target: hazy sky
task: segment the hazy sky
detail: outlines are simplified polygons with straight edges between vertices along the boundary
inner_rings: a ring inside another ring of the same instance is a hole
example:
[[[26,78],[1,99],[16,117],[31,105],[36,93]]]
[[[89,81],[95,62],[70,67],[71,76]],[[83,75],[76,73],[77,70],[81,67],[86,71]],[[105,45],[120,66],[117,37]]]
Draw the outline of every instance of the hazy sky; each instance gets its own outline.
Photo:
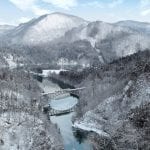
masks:
[[[17,24],[25,22],[31,19],[32,18],[37,17],[41,15],[50,13],[55,12],[61,12],[76,15],[88,20],[99,20],[109,22],[115,22],[121,20],[134,20],[150,22],[150,0],[0,0],[0,24]]]

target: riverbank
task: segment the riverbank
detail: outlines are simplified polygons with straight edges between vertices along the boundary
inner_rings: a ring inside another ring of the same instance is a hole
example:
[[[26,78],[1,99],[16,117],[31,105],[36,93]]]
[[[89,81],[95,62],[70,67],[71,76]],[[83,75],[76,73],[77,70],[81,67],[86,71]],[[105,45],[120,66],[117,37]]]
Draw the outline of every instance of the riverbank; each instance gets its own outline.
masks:
[[[78,150],[92,150],[92,147],[90,143],[88,143],[88,140],[84,136],[84,132],[82,133],[83,137],[84,137],[82,142],[80,142],[78,138],[79,138],[76,133],[76,132],[72,127],[72,120],[75,115],[75,112],[71,112],[73,113],[64,114],[57,116],[51,116],[50,118],[51,122],[57,125],[57,126],[60,130],[61,136],[62,136],[65,150],[77,149]],[[50,107],[56,110],[64,110],[69,109],[76,105],[78,103],[78,99],[74,97],[68,95],[68,97],[61,98],[58,100],[52,99],[49,101]],[[56,83],[56,82],[54,83],[48,79],[44,78],[42,83],[38,83],[40,84],[44,84],[39,86],[42,87],[43,87],[44,92],[46,92],[50,91],[50,90],[54,92],[56,89],[56,91],[61,89],[60,88]]]
[[[0,75],[0,104],[0,134],[1,132],[0,141],[0,149],[3,150],[11,149],[18,150],[16,149],[29,150],[33,149],[36,150],[54,150],[52,149],[58,150],[63,149],[63,145],[57,128],[47,119],[46,115],[43,114],[42,110],[43,106],[47,103],[47,99],[41,97],[42,89],[38,86],[37,81],[33,79],[31,75],[22,70],[15,70],[4,69],[6,70],[1,70]]]

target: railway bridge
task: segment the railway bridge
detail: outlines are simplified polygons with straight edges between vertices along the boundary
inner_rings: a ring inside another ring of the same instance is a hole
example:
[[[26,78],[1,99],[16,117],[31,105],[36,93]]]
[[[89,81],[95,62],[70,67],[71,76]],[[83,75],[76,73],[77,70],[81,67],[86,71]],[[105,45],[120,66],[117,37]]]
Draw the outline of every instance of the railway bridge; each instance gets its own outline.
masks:
[[[49,115],[52,116],[57,116],[70,113],[73,112],[74,112],[74,111],[76,107],[76,105],[71,108],[64,110],[56,110],[50,107]]]
[[[77,92],[78,92],[85,89],[87,87],[80,87],[82,88],[68,89],[62,89],[54,92],[42,93],[42,96],[46,96],[48,95],[51,99],[56,100],[61,100],[56,98],[57,97],[61,95],[66,94],[68,94],[66,93],[71,94],[75,94],[76,96]],[[74,111],[76,107],[76,105],[71,108],[64,110],[57,110],[53,108],[52,109],[50,105],[49,105],[45,107],[44,106],[44,111],[48,111],[50,116],[55,116],[69,113]]]
[[[44,93],[40,94],[43,96],[49,96],[50,98],[51,99],[58,100],[57,97],[61,95],[70,94],[78,95],[80,91],[84,90],[86,87],[79,87],[81,88],[69,89],[63,89],[52,92]]]

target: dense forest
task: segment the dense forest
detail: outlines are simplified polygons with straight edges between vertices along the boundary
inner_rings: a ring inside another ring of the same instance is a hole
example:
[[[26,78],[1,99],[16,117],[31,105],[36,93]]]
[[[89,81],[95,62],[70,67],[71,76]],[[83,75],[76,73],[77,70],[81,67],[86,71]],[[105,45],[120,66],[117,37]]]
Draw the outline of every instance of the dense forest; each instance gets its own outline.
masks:
[[[70,84],[74,84],[78,87],[84,86],[88,88],[80,92],[80,98],[77,110],[77,118],[75,122],[88,124],[88,122],[93,122],[100,129],[107,132],[110,135],[111,139],[103,138],[97,135],[91,138],[95,145],[95,149],[99,150],[100,149],[143,149],[148,150],[149,148],[148,144],[149,140],[149,128],[148,124],[150,119],[149,115],[150,93],[149,89],[150,85],[150,50],[145,50],[147,51],[137,53],[130,56],[125,57],[115,60],[108,64],[103,65],[95,63],[89,68],[87,68],[82,71],[76,72],[72,71],[68,72],[61,72],[60,77]]]
[[[54,148],[58,149],[62,147],[62,140],[57,128],[54,126],[43,112],[43,108],[47,103],[48,99],[41,97],[40,92],[41,94],[42,90],[32,76],[28,73],[23,70],[16,69],[12,70],[6,68],[0,70],[0,120],[1,118],[0,125],[0,130],[1,134],[0,139],[0,149],[9,149],[10,147],[14,149],[32,149],[37,150],[46,149],[50,149]]]

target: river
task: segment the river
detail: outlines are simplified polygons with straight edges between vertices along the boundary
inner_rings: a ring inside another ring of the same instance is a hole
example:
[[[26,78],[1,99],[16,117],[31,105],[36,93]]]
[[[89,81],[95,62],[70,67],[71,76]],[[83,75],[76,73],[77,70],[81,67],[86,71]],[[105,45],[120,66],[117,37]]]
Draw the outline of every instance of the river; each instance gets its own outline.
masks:
[[[92,146],[87,139],[86,136],[87,133],[79,131],[76,130],[72,128],[72,118],[75,114],[75,112],[73,112],[71,113],[58,116],[51,116],[50,119],[54,124],[58,124],[57,125],[60,130],[60,134],[61,133],[63,139],[64,145],[65,150],[92,150]],[[69,95],[67,97],[63,97],[58,100],[54,100],[54,99],[49,101],[50,106],[55,109],[58,110],[65,110],[72,107],[78,103],[78,99]],[[53,92],[60,89],[60,87],[56,84],[52,83],[52,82],[45,78],[44,78],[40,84],[39,82],[40,87],[47,93],[48,92]]]

